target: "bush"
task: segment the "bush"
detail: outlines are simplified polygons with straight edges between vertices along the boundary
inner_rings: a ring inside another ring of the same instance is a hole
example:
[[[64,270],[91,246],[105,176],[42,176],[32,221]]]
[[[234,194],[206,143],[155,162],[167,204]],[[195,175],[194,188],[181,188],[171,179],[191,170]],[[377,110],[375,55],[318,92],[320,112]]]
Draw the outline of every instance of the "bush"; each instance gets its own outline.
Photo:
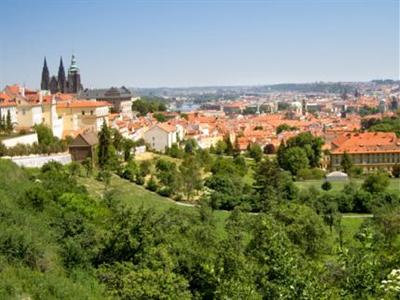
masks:
[[[157,191],[158,187],[158,185],[154,178],[155,177],[151,177],[147,183],[146,188],[149,190],[154,192]]]
[[[325,181],[321,186],[322,189],[326,191],[330,190],[332,189],[332,185],[329,181]]]
[[[399,178],[400,176],[400,164],[397,164],[393,166],[392,171],[392,176],[396,178]]]
[[[143,185],[145,182],[145,181],[144,177],[139,174],[136,176],[135,183],[139,185]]]
[[[311,168],[313,169],[305,168],[298,170],[296,178],[299,180],[319,180],[325,177],[325,172],[322,170],[318,168]]]
[[[170,197],[173,193],[172,189],[169,187],[165,187],[165,186],[161,188],[156,192],[160,195],[166,197]]]

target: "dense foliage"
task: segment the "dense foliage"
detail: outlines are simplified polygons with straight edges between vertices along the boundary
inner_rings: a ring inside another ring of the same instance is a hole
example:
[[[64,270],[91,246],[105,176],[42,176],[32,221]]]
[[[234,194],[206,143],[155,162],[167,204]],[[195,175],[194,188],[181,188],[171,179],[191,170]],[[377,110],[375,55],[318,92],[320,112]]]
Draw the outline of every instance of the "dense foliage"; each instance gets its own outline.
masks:
[[[362,128],[369,131],[376,132],[374,131],[381,132],[395,132],[398,138],[399,136],[400,138],[400,116],[398,115],[396,116],[390,117],[386,117],[382,119],[371,118],[365,119],[362,120]]]
[[[160,97],[151,96],[142,96],[141,98],[137,100],[132,103],[132,110],[135,111],[139,112],[139,114],[143,116],[150,112],[151,113],[155,112],[166,111],[167,107],[166,106],[165,99]]]
[[[77,180],[76,166],[64,167],[56,163],[49,163],[40,170],[23,170],[7,160],[0,160],[0,298],[63,299],[303,299],[375,298],[390,299],[394,291],[380,287],[382,282],[398,267],[400,248],[398,241],[400,230],[398,197],[387,195],[385,201],[374,212],[375,217],[366,221],[355,238],[357,243],[344,244],[339,241],[329,241],[329,227],[340,233],[340,218],[326,194],[316,194],[312,191],[300,194],[292,189],[290,181],[274,161],[262,161],[256,177],[256,193],[251,196],[266,204],[263,213],[247,214],[236,208],[226,219],[223,234],[217,234],[217,216],[205,205],[195,208],[159,210],[142,208],[134,209],[116,197],[118,191],[108,191],[102,196],[91,194]],[[231,184],[222,168],[235,172],[236,180],[245,167],[241,159],[231,163],[220,157],[208,185],[224,193],[238,188],[236,183]],[[158,172],[167,172],[178,168],[172,162],[158,161],[157,166]],[[165,182],[173,180],[167,176]]]

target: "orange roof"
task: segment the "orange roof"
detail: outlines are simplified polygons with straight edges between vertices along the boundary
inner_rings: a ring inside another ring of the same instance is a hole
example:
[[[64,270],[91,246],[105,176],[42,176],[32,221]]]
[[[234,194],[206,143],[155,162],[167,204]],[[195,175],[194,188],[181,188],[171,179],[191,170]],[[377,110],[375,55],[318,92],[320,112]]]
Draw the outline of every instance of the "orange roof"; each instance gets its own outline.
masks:
[[[340,154],[345,152],[350,153],[369,153],[373,152],[377,153],[390,152],[400,152],[400,142],[396,137],[395,133],[391,132],[367,132],[363,133],[347,133],[340,136],[332,142],[332,154]]]
[[[8,95],[4,93],[0,93],[0,107],[3,107],[16,106],[16,104],[15,100],[11,100],[13,99]]]
[[[97,107],[112,106],[109,102],[103,101],[92,101],[76,100],[78,101],[66,102],[61,102],[57,103],[57,108],[78,108],[93,107]]]
[[[167,123],[159,123],[154,126],[156,126],[163,130],[167,132],[174,132],[176,131],[176,127],[171,125]]]

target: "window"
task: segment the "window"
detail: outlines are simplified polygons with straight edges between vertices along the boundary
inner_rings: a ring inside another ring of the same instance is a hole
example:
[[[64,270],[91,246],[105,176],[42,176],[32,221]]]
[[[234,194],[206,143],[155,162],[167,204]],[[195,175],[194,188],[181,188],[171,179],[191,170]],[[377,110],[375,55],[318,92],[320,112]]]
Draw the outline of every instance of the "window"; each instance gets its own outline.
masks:
[[[85,115],[85,111],[82,111],[82,115]]]
[[[92,116],[94,114],[93,110],[91,110],[90,113]]]
[[[24,115],[26,114],[26,110],[24,108],[22,111],[23,116]]]

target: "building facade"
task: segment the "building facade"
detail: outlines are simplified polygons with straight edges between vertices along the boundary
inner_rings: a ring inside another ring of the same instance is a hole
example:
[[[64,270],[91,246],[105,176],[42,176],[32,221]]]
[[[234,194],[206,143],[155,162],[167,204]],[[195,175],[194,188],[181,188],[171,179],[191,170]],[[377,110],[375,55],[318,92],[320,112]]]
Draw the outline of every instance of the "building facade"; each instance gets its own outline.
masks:
[[[332,148],[330,156],[331,169],[336,170],[340,170],[344,153],[347,153],[350,157],[354,166],[362,168],[366,172],[371,172],[379,170],[391,171],[394,165],[400,164],[400,139],[397,138],[395,133],[377,132],[367,132],[363,133],[348,133],[341,136],[332,142]]]
[[[169,125],[165,123],[161,123],[153,126],[145,132],[143,137],[146,143],[154,150],[161,152],[165,152],[166,148],[170,147],[177,142],[177,130],[175,126]]]

